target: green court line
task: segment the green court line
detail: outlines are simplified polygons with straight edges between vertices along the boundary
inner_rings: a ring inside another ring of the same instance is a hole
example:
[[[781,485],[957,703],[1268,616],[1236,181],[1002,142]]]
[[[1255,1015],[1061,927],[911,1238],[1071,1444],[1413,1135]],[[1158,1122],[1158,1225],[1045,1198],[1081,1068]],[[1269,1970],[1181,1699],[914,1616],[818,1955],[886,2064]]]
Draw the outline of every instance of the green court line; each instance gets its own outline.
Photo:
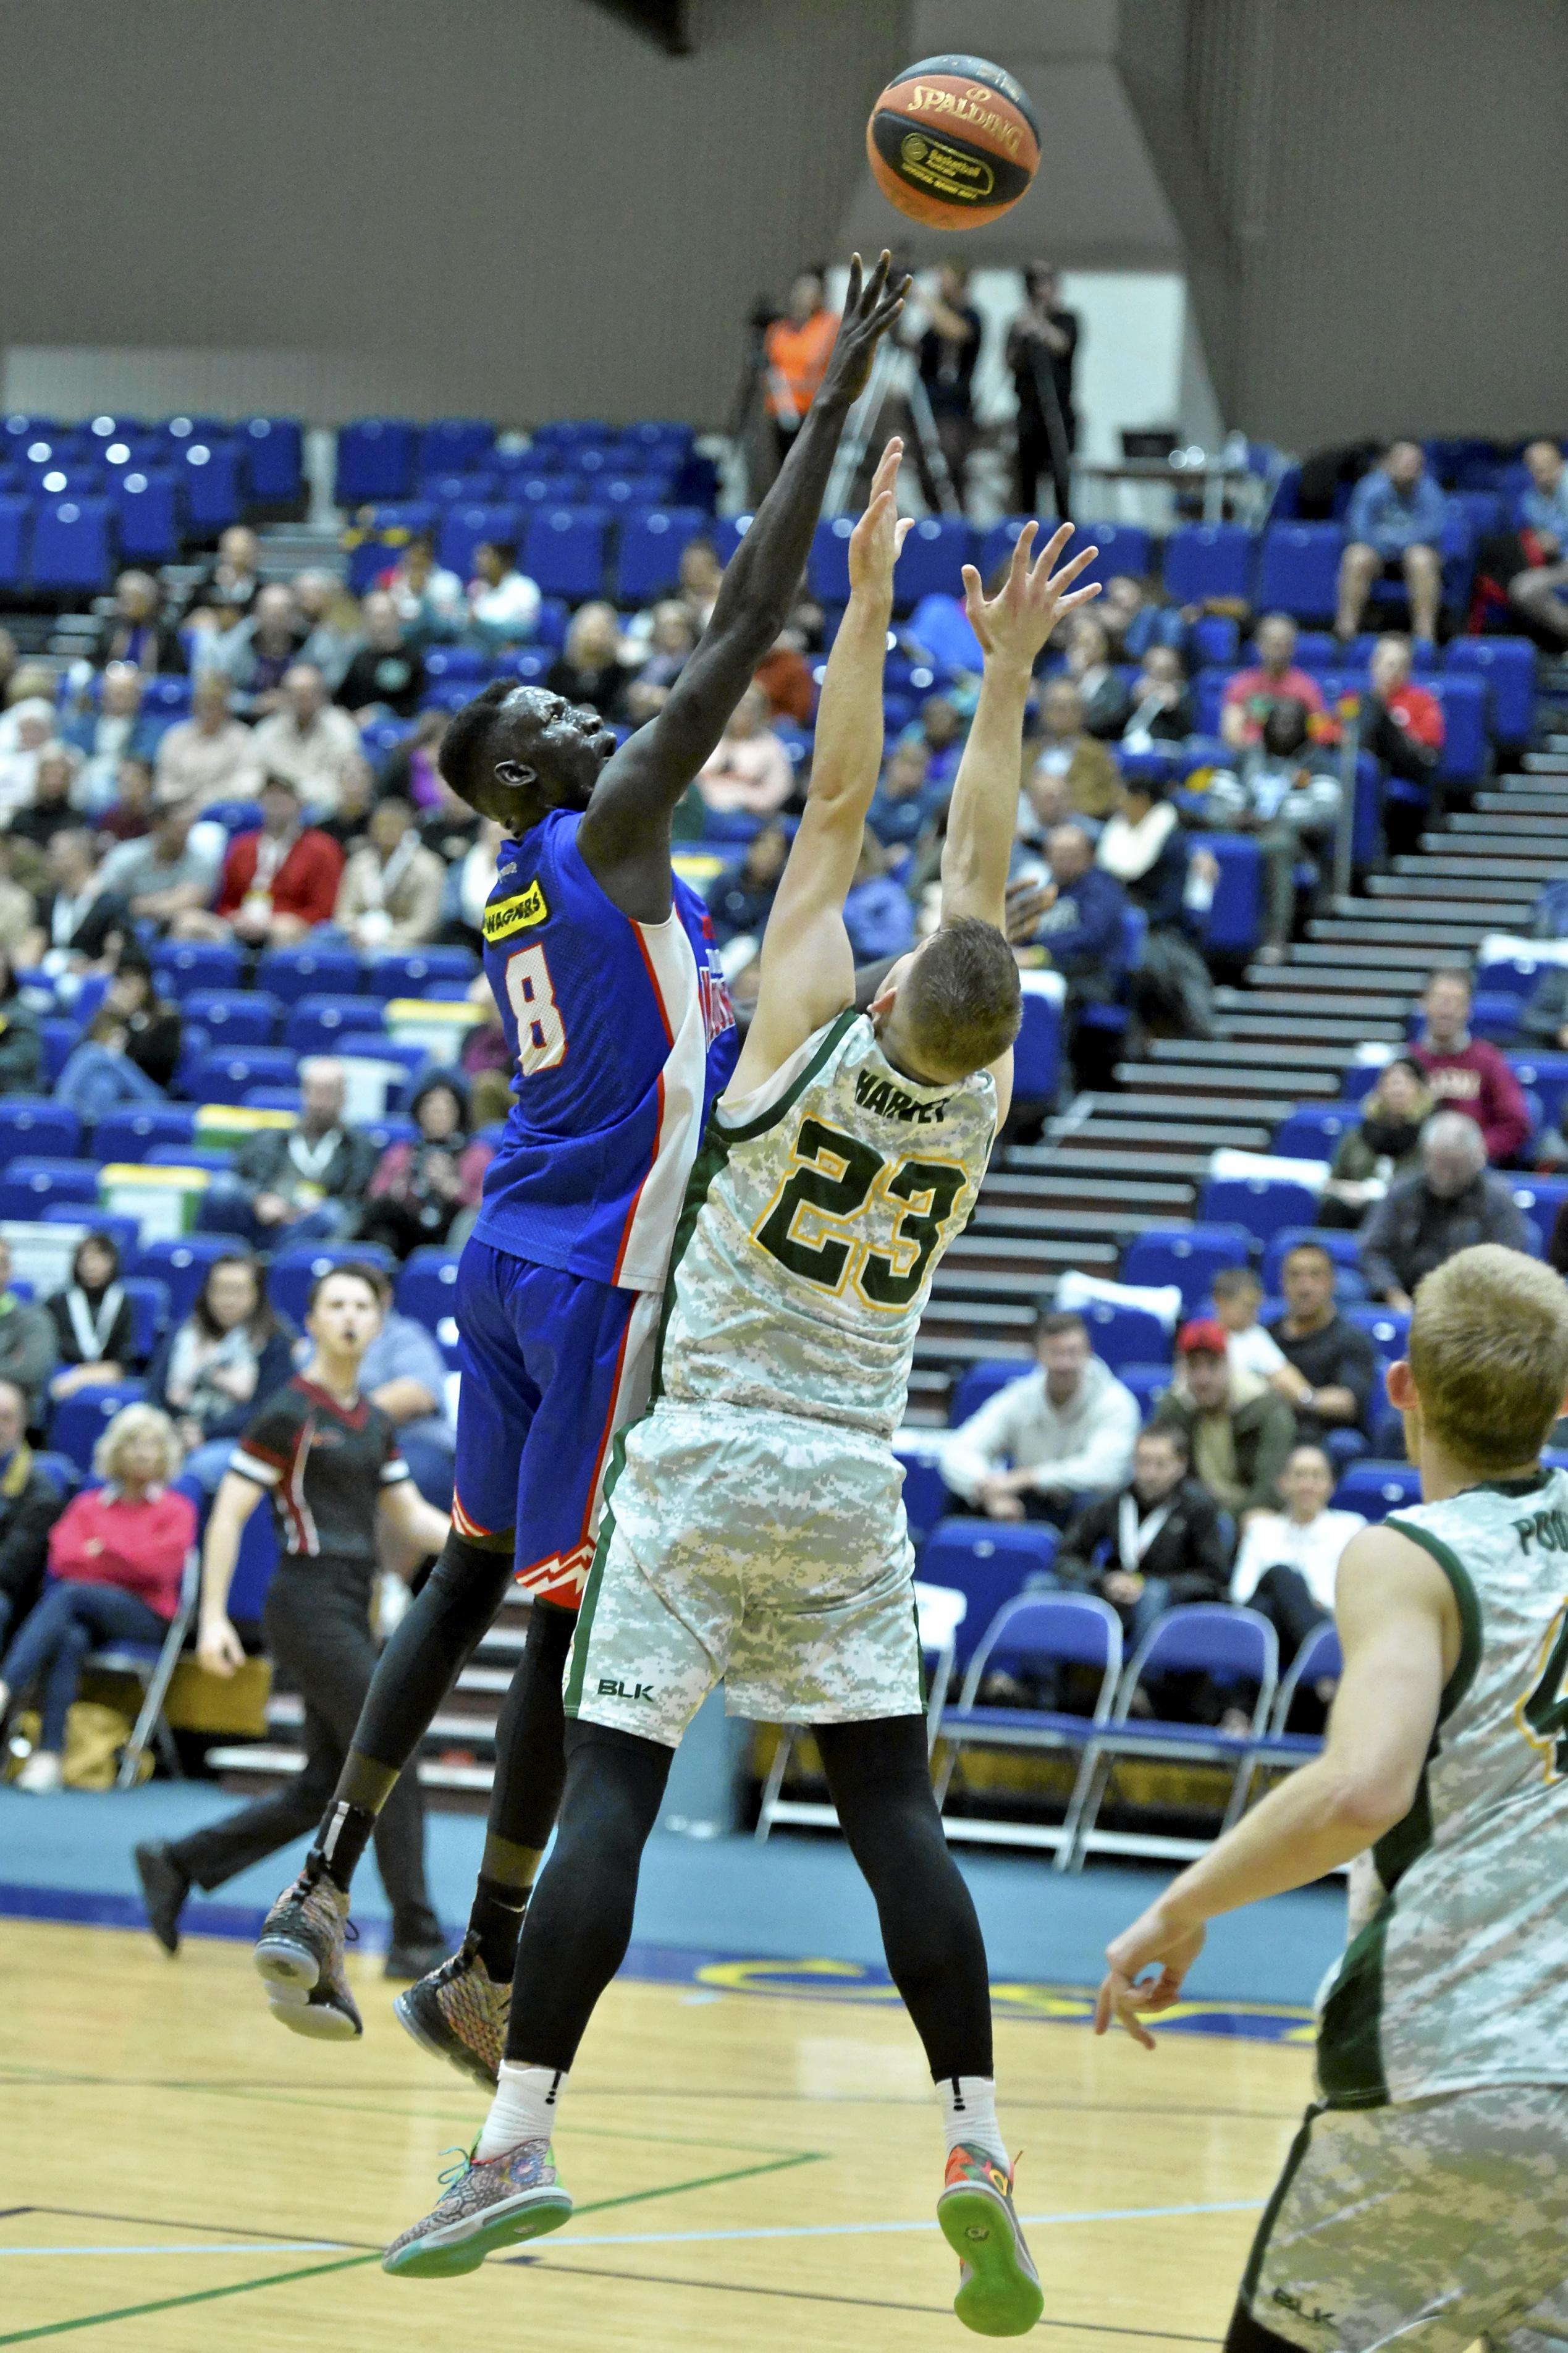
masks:
[[[658,2187],[574,2207],[574,2218],[662,2197],[675,2195],[794,2168],[810,2162],[825,2161],[826,2153],[810,2151],[775,2158],[766,2162],[704,2177],[662,2188]]]

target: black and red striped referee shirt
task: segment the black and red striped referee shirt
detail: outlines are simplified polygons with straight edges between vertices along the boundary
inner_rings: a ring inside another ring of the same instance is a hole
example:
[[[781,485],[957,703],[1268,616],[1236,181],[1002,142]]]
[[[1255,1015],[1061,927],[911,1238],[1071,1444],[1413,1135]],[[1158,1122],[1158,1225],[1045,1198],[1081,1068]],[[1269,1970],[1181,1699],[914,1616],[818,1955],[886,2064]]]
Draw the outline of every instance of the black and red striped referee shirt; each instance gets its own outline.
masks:
[[[237,1447],[229,1467],[269,1493],[282,1553],[292,1561],[345,1572],[355,1584],[368,1584],[377,1566],[376,1506],[383,1490],[410,1476],[387,1415],[363,1396],[351,1409],[303,1375],[297,1375],[262,1404]]]

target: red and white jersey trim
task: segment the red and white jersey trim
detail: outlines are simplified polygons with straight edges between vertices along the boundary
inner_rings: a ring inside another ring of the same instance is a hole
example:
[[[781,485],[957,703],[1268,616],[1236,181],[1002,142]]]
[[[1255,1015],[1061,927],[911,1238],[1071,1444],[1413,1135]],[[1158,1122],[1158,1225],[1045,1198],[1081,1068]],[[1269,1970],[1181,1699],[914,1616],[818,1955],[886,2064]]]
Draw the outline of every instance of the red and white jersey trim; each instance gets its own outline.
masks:
[[[678,915],[660,923],[634,925],[671,1045],[658,1085],[658,1126],[650,1164],[629,1212],[613,1279],[619,1287],[647,1292],[662,1292],[677,1222],[700,1141],[706,1076],[708,1023],[693,944]]]

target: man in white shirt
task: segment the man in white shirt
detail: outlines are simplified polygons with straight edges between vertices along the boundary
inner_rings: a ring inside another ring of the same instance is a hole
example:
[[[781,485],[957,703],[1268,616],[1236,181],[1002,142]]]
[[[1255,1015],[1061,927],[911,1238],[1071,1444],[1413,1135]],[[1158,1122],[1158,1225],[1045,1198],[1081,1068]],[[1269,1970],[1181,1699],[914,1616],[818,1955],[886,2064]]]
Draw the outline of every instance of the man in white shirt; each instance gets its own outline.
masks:
[[[1037,1369],[1008,1384],[950,1435],[942,1450],[941,1467],[946,1486],[981,1514],[1002,1520],[1045,1518],[1060,1525],[1086,1499],[1121,1487],[1128,1479],[1142,1414],[1135,1398],[1090,1351],[1087,1326],[1078,1314],[1042,1312],[1036,1329]]]
[[[1329,1509],[1335,1476],[1326,1452],[1316,1444],[1304,1443],[1294,1448],[1279,1480],[1285,1508],[1254,1514],[1245,1529],[1231,1581],[1230,1599],[1256,1609],[1271,1620],[1280,1640],[1281,1665],[1288,1665],[1311,1630],[1332,1617],[1337,1569],[1347,1543],[1366,1523],[1359,1513]]]
[[[475,576],[468,589],[470,625],[473,634],[486,648],[501,649],[532,638],[542,601],[538,586],[517,568],[515,546],[504,542],[483,542],[474,549]]]
[[[284,776],[295,786],[303,801],[315,810],[331,813],[337,806],[341,771],[345,758],[360,750],[360,733],[350,713],[329,703],[324,678],[313,665],[299,662],[290,667],[281,682],[285,706],[258,723],[253,735],[255,756],[264,773]]]

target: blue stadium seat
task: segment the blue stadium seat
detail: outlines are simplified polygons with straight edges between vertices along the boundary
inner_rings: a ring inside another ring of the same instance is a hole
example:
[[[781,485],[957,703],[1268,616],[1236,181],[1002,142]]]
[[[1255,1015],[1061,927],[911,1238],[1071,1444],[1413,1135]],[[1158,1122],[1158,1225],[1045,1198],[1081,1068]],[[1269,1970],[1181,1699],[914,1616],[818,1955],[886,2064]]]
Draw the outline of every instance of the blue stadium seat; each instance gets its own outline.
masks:
[[[1194,835],[1191,847],[1206,847],[1216,859],[1220,870],[1210,911],[1204,927],[1204,943],[1209,954],[1240,959],[1251,955],[1261,940],[1263,919],[1263,856],[1256,840],[1235,834]]]
[[[458,1259],[454,1255],[437,1247],[419,1247],[413,1251],[396,1281],[395,1302],[397,1311],[419,1322],[434,1332],[444,1319],[454,1313]]]
[[[422,474],[472,470],[489,462],[494,451],[497,430],[493,423],[480,419],[449,417],[434,420],[424,427],[419,439],[417,467]]]
[[[298,1057],[291,1050],[274,1047],[253,1047],[241,1051],[208,1052],[199,1057],[190,1072],[189,1093],[196,1102],[238,1105],[244,1103],[248,1091],[258,1086],[291,1084],[297,1079]]]
[[[372,1264],[390,1271],[394,1263],[392,1254],[381,1245],[363,1243],[321,1244],[282,1250],[274,1255],[267,1274],[268,1295],[275,1310],[298,1325],[302,1324],[310,1290],[316,1278],[336,1265],[353,1262]]]
[[[278,1000],[262,991],[201,990],[195,990],[182,1001],[184,1017],[200,1024],[207,1033],[210,1047],[215,1050],[251,1045],[268,1045],[275,1039],[283,1009]]]
[[[412,496],[416,464],[417,429],[411,421],[375,417],[341,427],[337,438],[335,497],[340,505],[354,506],[369,501],[405,500]]]
[[[849,594],[847,551],[849,540],[858,518],[845,514],[819,522],[815,529],[807,562],[807,581],[812,596],[824,604],[836,607],[847,605]]]
[[[715,519],[707,535],[721,565],[727,565],[754,519],[754,515],[750,512]]]
[[[974,534],[972,526],[961,518],[933,516],[918,520],[910,528],[895,568],[894,592],[897,609],[906,611],[927,594],[963,595],[962,566],[973,560]]]
[[[577,600],[601,596],[605,584],[606,523],[597,511],[551,506],[535,512],[528,529],[523,568],[545,594]],[[518,537],[516,530],[506,535]]]
[[[1443,708],[1446,725],[1446,739],[1437,771],[1438,781],[1448,783],[1475,784],[1486,774],[1489,759],[1487,716],[1488,687],[1487,678],[1461,668],[1425,681]]]
[[[1522,1088],[1537,1092],[1549,1119],[1560,1124],[1564,1109],[1564,1100],[1568,1095],[1568,1053],[1530,1050],[1510,1052],[1507,1058]]]
[[[365,986],[371,997],[382,1000],[403,997],[422,997],[431,993],[435,984],[468,985],[479,970],[479,960],[467,947],[434,947],[374,953],[366,959]]]
[[[1130,1246],[1123,1258],[1119,1280],[1131,1286],[1159,1287],[1175,1283],[1181,1287],[1184,1316],[1197,1313],[1207,1303],[1215,1273],[1249,1263],[1252,1237],[1240,1225],[1147,1227]]]
[[[168,1290],[171,1317],[177,1322],[188,1314],[213,1261],[234,1253],[236,1246],[233,1237],[195,1233],[184,1237],[161,1239],[142,1244],[132,1271],[139,1277],[151,1277],[163,1282]]]
[[[111,1421],[125,1406],[141,1401],[146,1394],[143,1382],[135,1380],[84,1389],[55,1404],[49,1419],[48,1439],[50,1449],[64,1455],[84,1473],[92,1471],[94,1447]]]
[[[372,997],[312,994],[300,998],[289,1012],[283,1033],[283,1043],[300,1056],[334,1053],[349,1032],[381,1031],[384,1018],[382,1001]]]
[[[43,1051],[43,1076],[52,1085],[58,1082],[71,1054],[83,1037],[83,1025],[74,1019],[47,1016],[39,1023],[40,1040]]]
[[[1164,545],[1163,578],[1166,593],[1177,605],[1200,603],[1208,598],[1234,598],[1249,603],[1256,546],[1251,533],[1240,524],[1190,524],[1173,532]]]
[[[1254,603],[1258,611],[1283,610],[1301,621],[1321,622],[1330,620],[1335,612],[1339,560],[1344,544],[1344,532],[1338,523],[1292,522],[1273,523],[1264,532]]]
[[[1270,1148],[1276,1156],[1331,1160],[1346,1131],[1361,1124],[1358,1113],[1340,1102],[1299,1105],[1276,1131]]]
[[[1335,1508],[1360,1512],[1368,1521],[1382,1521],[1389,1513],[1407,1508],[1421,1502],[1420,1475],[1416,1467],[1403,1463],[1364,1458],[1349,1465],[1331,1498]]]
[[[96,593],[110,586],[115,562],[115,513],[107,497],[47,497],[35,511],[30,572],[34,591]]]
[[[155,1103],[116,1110],[99,1121],[92,1136],[93,1154],[99,1162],[138,1163],[147,1158],[151,1148],[159,1143],[180,1146],[192,1142],[195,1132],[195,1112],[191,1105]]]
[[[957,1634],[958,1663],[963,1666],[1003,1605],[1024,1590],[1031,1578],[1048,1575],[1057,1551],[1057,1531],[1038,1522],[1016,1524],[955,1515],[939,1522],[920,1552],[917,1574],[922,1581],[964,1592],[969,1605]]]
[[[438,561],[466,581],[472,577],[474,551],[480,543],[498,541],[517,544],[523,533],[523,512],[517,505],[471,501],[447,512],[438,533]],[[537,579],[531,564],[523,567]]]
[[[1009,515],[992,525],[980,535],[975,562],[984,581],[988,586],[995,572],[1010,558],[1014,545],[1025,523],[1037,518],[1025,515]]]
[[[122,561],[142,565],[168,563],[177,559],[181,542],[181,484],[170,470],[134,468],[117,476],[110,493],[116,514],[120,552]]]
[[[1131,1362],[1117,1366],[1116,1377],[1135,1398],[1145,1420],[1154,1409],[1160,1398],[1171,1385],[1173,1377],[1173,1366],[1172,1361],[1162,1361],[1155,1363]]]
[[[1258,1240],[1268,1241],[1283,1228],[1310,1225],[1317,1210],[1316,1195],[1305,1186],[1289,1179],[1263,1176],[1210,1179],[1204,1188],[1199,1204],[1199,1219],[1205,1222],[1230,1222],[1242,1226]]]
[[[122,1269],[133,1261],[142,1242],[139,1219],[129,1214],[107,1212],[91,1204],[77,1200],[48,1200],[34,1215],[37,1221],[47,1225],[69,1224],[74,1227],[87,1226],[111,1238],[120,1252]]]
[[[237,990],[245,963],[238,948],[225,943],[163,943],[153,953],[154,976],[160,991],[182,1002],[191,992],[198,990]]]
[[[229,1149],[192,1143],[162,1142],[147,1145],[143,1155],[144,1165],[151,1166],[187,1167],[204,1169],[216,1174],[226,1173],[231,1167],[233,1155]]]
[[[1342,1309],[1346,1320],[1369,1335],[1382,1360],[1392,1361],[1403,1355],[1406,1346],[1411,1318],[1409,1313],[1394,1309],[1379,1303],[1349,1303]]]
[[[644,605],[670,592],[677,586],[680,555],[691,540],[702,534],[704,520],[699,509],[684,508],[672,510],[636,510],[626,512],[620,525],[616,563],[616,593],[622,605]]]
[[[1515,1202],[1527,1218],[1534,1221],[1546,1236],[1550,1237],[1556,1219],[1568,1197],[1568,1178],[1529,1174],[1519,1176],[1505,1174],[1505,1179]]]
[[[294,504],[303,494],[301,424],[296,418],[255,416],[242,421],[237,430],[241,442],[251,497],[258,503],[268,505]]]
[[[32,502],[27,497],[11,492],[0,492],[0,591],[21,592],[26,586],[32,520]]]
[[[134,1276],[124,1278],[124,1292],[132,1314],[132,1353],[137,1361],[144,1364],[153,1354],[169,1320],[170,1296],[167,1285],[160,1278]]]
[[[1014,1049],[1014,1095],[1016,1103],[1034,1104],[1054,1103],[1061,1078],[1061,1013],[1058,1005],[1043,994],[1026,989],[1022,996],[1022,1021]]]
[[[990,1359],[968,1366],[954,1383],[949,1398],[948,1414],[949,1426],[956,1428],[973,1415],[1000,1389],[1037,1369],[1031,1357],[1016,1357]]]
[[[172,722],[188,717],[192,707],[192,681],[188,676],[161,676],[146,679],[142,694],[142,712],[157,720]],[[226,805],[207,805],[201,813],[204,818],[213,818],[216,809]],[[259,822],[259,808],[257,805],[256,821]]]
[[[179,478],[183,486],[187,521],[192,534],[200,539],[212,539],[240,518],[246,503],[241,475],[242,449],[233,440],[204,439],[192,441],[184,449],[179,463]]]
[[[426,653],[425,659],[426,677],[437,682],[466,682],[475,689],[489,676],[489,661],[487,654],[476,648],[460,646],[433,646]]]
[[[22,1155],[72,1158],[81,1150],[81,1124],[73,1110],[44,1098],[18,1096],[0,1097],[0,1168],[7,1168],[14,1160]]]
[[[1163,1361],[1169,1356],[1173,1335],[1157,1316],[1143,1309],[1103,1301],[1089,1301],[1079,1310],[1087,1326],[1091,1350],[1114,1371],[1122,1364]]]
[[[0,1219],[25,1219],[40,1218],[47,1204],[61,1202],[97,1206],[100,1165],[94,1160],[24,1155],[11,1159],[0,1182]]]
[[[1100,552],[1079,576],[1079,586],[1095,582],[1102,586],[1114,576],[1128,575],[1142,579],[1153,567],[1151,534],[1143,525],[1107,521],[1079,522],[1068,550],[1068,555],[1092,543]],[[1042,520],[1037,535],[1036,553],[1056,526]]]
[[[348,948],[303,946],[267,950],[258,962],[256,977],[258,987],[271,993],[288,1007],[312,994],[353,995],[363,987],[363,969],[358,955]]]
[[[419,497],[428,500],[441,509],[466,503],[479,504],[493,502],[503,495],[502,478],[494,470],[468,471],[422,474],[416,485]]]

